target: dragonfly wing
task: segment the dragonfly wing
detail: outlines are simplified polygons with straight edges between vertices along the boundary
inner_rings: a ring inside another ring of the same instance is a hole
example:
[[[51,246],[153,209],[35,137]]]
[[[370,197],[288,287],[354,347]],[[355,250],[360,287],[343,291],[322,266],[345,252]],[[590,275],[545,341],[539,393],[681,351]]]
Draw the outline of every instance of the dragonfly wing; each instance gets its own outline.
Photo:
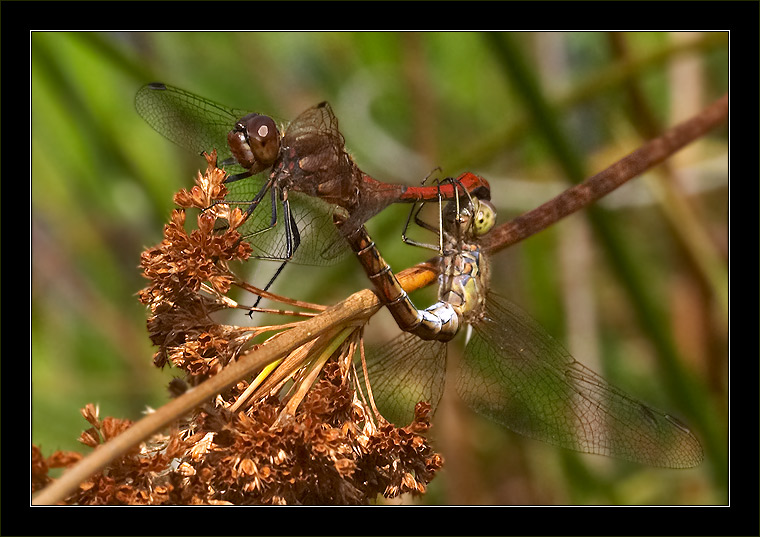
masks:
[[[249,112],[243,110],[229,108],[202,97],[170,85],[153,83],[142,87],[137,93],[135,99],[135,106],[138,113],[152,128],[171,141],[197,154],[203,151],[210,152],[216,148],[220,163],[232,157],[227,142],[227,134],[234,126],[236,122]],[[235,166],[233,171],[241,171],[240,166]]]
[[[338,127],[338,120],[328,102],[323,102],[304,111],[291,122],[286,129],[285,138],[286,143],[292,144],[305,137],[325,140],[325,143],[329,143],[343,148],[345,141]]]
[[[693,434],[678,420],[631,397],[576,360],[538,324],[516,306],[505,299],[492,294],[489,298],[484,319],[475,325],[475,334],[466,349],[457,388],[459,395],[472,409],[519,433],[548,443],[583,452],[612,456],[655,466],[670,467],[691,467],[700,463],[703,457],[701,446]]]
[[[318,266],[331,265],[346,257],[350,252],[348,244],[332,221],[335,207],[318,199],[291,190],[288,194],[291,210],[300,238],[300,244],[290,260],[291,263]],[[275,203],[277,214],[275,226],[270,229],[272,218],[272,206],[270,197],[266,196],[239,231],[244,235],[244,239],[254,247],[254,256],[283,261],[287,255],[287,241],[282,203],[277,199]],[[237,190],[234,197],[251,200],[253,196],[249,193],[243,195]],[[233,183],[228,186],[232,187],[237,183]],[[245,183],[247,179],[239,182]]]
[[[367,366],[370,385],[374,399],[381,414],[389,421],[398,426],[406,426],[413,420],[415,404],[423,400],[430,403],[434,412],[440,400],[444,386],[447,348],[445,343],[434,341],[426,341],[408,333],[404,333],[382,347],[367,348]]]
[[[307,110],[300,115],[286,128],[282,143],[283,175],[289,189],[299,191],[354,210],[358,199],[358,183],[361,173],[345,149],[345,141],[338,129],[338,122],[328,103],[323,102]]]

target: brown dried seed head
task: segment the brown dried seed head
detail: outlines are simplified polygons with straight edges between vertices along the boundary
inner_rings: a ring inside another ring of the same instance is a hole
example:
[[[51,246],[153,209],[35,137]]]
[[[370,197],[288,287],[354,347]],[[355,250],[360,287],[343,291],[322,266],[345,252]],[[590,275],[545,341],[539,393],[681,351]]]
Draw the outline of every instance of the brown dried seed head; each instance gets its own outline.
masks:
[[[80,437],[78,439],[79,442],[90,447],[95,448],[100,444],[101,440],[100,436],[96,428],[89,428],[81,433]]]
[[[99,412],[99,407],[91,403],[87,403],[80,411],[82,415],[89,423],[95,427],[99,427],[100,423],[98,418]]]
[[[175,204],[183,208],[189,208],[195,206],[194,198],[191,192],[189,192],[185,189],[182,189],[175,194],[173,200]]]
[[[239,470],[242,474],[247,475],[254,475],[256,472],[256,466],[253,460],[249,458],[244,458],[241,462],[239,466]]]

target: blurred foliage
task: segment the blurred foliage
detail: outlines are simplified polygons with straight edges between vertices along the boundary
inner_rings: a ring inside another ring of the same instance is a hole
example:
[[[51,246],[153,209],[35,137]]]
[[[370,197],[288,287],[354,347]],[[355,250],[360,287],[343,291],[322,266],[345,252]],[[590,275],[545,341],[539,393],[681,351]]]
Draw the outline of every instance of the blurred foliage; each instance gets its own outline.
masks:
[[[202,161],[155,134],[133,110],[136,89],[151,80],[170,83],[233,107],[247,108],[287,120],[323,99],[331,102],[358,166],[378,179],[416,184],[439,165],[446,176],[469,170],[489,179],[501,222],[547,201],[568,184],[603,169],[667,127],[690,117],[728,90],[726,33],[522,33],[513,35],[464,33],[32,33],[32,439],[47,455],[55,449],[81,449],[75,439],[86,426],[78,411],[87,401],[100,404],[101,414],[138,420],[145,407],[165,403],[171,371],[156,371],[144,325],[146,314],[134,295],[144,285],[137,268],[141,248],[159,241],[176,189],[189,186]],[[727,493],[727,315],[724,301],[727,248],[727,135],[724,127],[685,149],[661,167],[615,192],[600,204],[623,261],[610,257],[607,243],[587,227],[588,214],[576,215],[494,258],[493,288],[525,308],[581,360],[639,399],[684,417],[702,440],[707,460],[694,470],[661,470],[568,452],[518,437],[444,400],[434,430],[448,464],[422,503],[535,503],[726,503]],[[274,291],[305,300],[333,303],[368,285],[353,259],[332,267],[288,267]],[[402,269],[430,256],[398,241],[408,207],[392,207],[369,223],[369,230],[394,268]],[[653,321],[645,323],[622,273],[630,271],[642,287]],[[387,337],[386,315],[370,324],[374,337]],[[433,296],[428,289],[415,295],[421,304]],[[252,282],[264,285],[267,276],[259,273]],[[665,359],[658,340],[671,350]],[[559,152],[546,131],[553,130]]]

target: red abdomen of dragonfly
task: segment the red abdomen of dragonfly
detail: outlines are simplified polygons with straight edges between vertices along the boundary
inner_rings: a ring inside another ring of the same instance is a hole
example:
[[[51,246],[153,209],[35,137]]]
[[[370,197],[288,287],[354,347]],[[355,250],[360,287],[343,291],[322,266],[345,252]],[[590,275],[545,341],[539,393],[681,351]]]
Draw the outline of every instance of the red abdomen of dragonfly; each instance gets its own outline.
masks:
[[[480,199],[490,199],[490,186],[487,180],[477,175],[470,172],[464,172],[453,181],[448,181],[444,184],[413,187],[407,187],[398,200],[407,202],[433,200],[437,199],[439,193],[445,199],[453,199],[463,194],[461,188]],[[455,194],[454,188],[458,189],[458,195]]]

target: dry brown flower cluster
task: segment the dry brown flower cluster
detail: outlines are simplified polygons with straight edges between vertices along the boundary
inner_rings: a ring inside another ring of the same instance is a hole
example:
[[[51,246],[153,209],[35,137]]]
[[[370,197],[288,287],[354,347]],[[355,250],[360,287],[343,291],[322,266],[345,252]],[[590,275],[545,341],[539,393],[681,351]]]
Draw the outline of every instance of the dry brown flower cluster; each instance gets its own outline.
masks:
[[[408,427],[398,428],[386,423],[375,429],[363,415],[363,409],[354,402],[352,391],[335,362],[329,362],[322,377],[309,392],[295,416],[278,421],[284,404],[272,396],[244,412],[233,413],[220,406],[206,405],[178,430],[168,435],[156,435],[136,449],[111,463],[108,468],[85,481],[64,503],[83,505],[127,505],[365,504],[380,494],[390,498],[405,493],[421,494],[442,464],[442,458],[427,445],[423,435],[429,428],[429,404],[417,404],[414,421]],[[37,447],[33,446],[33,492],[49,484],[48,467],[70,467],[82,457],[78,453],[57,452],[45,460]],[[120,430],[129,423],[107,418],[92,430],[104,431],[108,419]],[[89,445],[93,438],[86,431],[83,435]]]
[[[39,447],[32,445],[31,471],[32,477],[32,493],[41,490],[54,480],[48,475],[50,468],[68,468],[83,458],[80,453],[68,451],[57,451],[47,458],[44,457]]]
[[[372,413],[356,386],[357,378],[351,362],[361,332],[355,332],[324,362],[308,356],[283,374],[284,381],[257,387],[256,381],[243,379],[181,420],[170,433],[156,435],[109,464],[105,470],[92,476],[64,501],[68,504],[366,504],[379,496],[394,497],[404,493],[421,494],[443,464],[443,458],[432,450],[424,436],[429,428],[430,405],[418,403],[413,422],[400,429]],[[250,341],[260,328],[228,326],[211,319],[211,313],[235,304],[223,295],[240,282],[229,268],[228,261],[249,259],[253,250],[234,229],[242,223],[242,213],[220,202],[226,193],[223,171],[216,168],[215,155],[211,155],[206,173],[198,176],[194,189],[177,193],[174,201],[184,209],[174,211],[162,242],[142,253],[141,266],[150,283],[138,296],[151,309],[148,324],[151,339],[158,348],[153,361],[160,368],[168,364],[184,371],[184,377],[169,384],[173,397],[215,375],[226,365],[254,347]],[[80,436],[80,442],[94,448],[126,430],[132,422],[110,418],[99,419],[97,407],[89,405],[81,412],[91,427]],[[74,465],[80,456],[60,451],[45,459],[39,449],[33,446],[33,492],[49,484],[48,468]],[[187,234],[185,227],[185,208],[199,207],[198,228]],[[308,374],[317,362],[323,364],[318,380]]]
[[[162,367],[168,362],[184,370],[191,385],[195,385],[217,372],[236,354],[247,340],[241,330],[221,325],[209,318],[210,313],[226,307],[214,297],[198,292],[206,281],[220,296],[227,292],[237,277],[229,270],[228,262],[235,259],[245,260],[250,257],[252,250],[235,229],[243,221],[240,209],[230,210],[228,205],[219,203],[226,194],[223,171],[215,167],[215,156],[209,156],[209,167],[204,175],[198,175],[197,184],[190,192],[183,189],[175,195],[175,202],[184,209],[192,207],[201,209],[198,219],[198,228],[188,234],[185,229],[185,210],[174,210],[164,230],[164,240],[158,245],[143,252],[141,256],[141,268],[151,284],[139,293],[140,301],[150,307],[151,315],[147,323],[151,340],[159,349],[154,356],[155,366]],[[217,218],[228,220],[223,232],[214,232]]]

